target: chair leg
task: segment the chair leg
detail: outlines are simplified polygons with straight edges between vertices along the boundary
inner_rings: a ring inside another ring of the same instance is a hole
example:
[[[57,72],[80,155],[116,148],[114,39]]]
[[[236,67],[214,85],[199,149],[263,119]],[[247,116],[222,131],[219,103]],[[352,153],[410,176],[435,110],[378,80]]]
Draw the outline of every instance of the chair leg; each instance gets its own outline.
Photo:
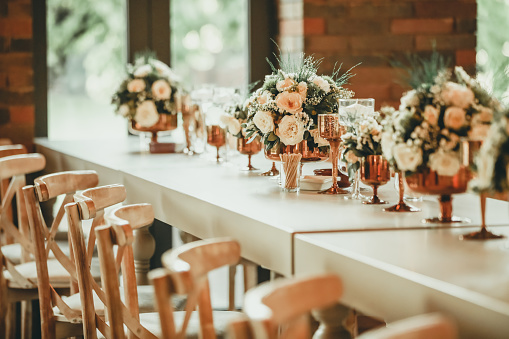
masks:
[[[228,310],[231,311],[235,310],[235,286],[236,266],[234,265],[229,267],[229,280],[228,284],[229,288],[229,303]]]
[[[31,339],[32,337],[32,304],[31,300],[27,300],[29,301],[22,301],[21,304],[21,338],[26,339]]]
[[[257,266],[256,264],[246,260],[243,260],[242,264],[243,268],[244,288],[244,292],[246,292],[250,289],[256,286],[258,281],[258,275]]]
[[[16,339],[16,303],[11,303],[7,306],[7,310],[5,318],[5,326],[6,330],[5,337],[7,339]]]

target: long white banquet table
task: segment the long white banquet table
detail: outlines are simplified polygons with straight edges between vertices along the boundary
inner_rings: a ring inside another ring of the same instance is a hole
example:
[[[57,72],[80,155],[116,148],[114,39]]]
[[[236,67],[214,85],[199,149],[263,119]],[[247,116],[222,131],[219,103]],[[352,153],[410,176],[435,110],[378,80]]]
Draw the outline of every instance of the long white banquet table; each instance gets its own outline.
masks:
[[[94,169],[100,174],[100,184],[123,183],[127,190],[127,203],[147,202],[153,205],[157,219],[201,238],[228,236],[238,239],[241,244],[243,257],[286,276],[291,276],[294,270],[293,243],[295,234],[343,231],[357,231],[378,230],[435,228],[439,225],[421,223],[421,218],[438,215],[438,204],[435,197],[426,197],[423,202],[414,203],[423,210],[417,213],[384,213],[381,206],[367,206],[358,201],[347,201],[341,196],[318,195],[314,192],[282,193],[273,179],[239,171],[238,165],[245,165],[246,157],[239,157],[229,164],[219,165],[204,157],[181,154],[147,154],[139,151],[139,142],[137,136],[119,140],[94,140],[54,141],[43,138],[36,139],[37,151],[47,156],[47,172],[84,169]],[[468,194],[454,196],[453,205],[455,214],[472,219],[471,225],[480,225],[480,215],[478,197]],[[509,219],[506,202],[488,199],[488,225],[509,225]],[[380,197],[395,204],[397,198],[393,183],[383,186],[380,190]],[[254,158],[254,165],[264,170],[270,169],[271,163],[260,154]],[[304,171],[311,174],[312,169],[330,167],[330,163],[304,165]]]
[[[300,275],[328,272],[335,272],[342,277],[344,288],[342,302],[370,315],[378,316],[388,321],[393,321],[414,315],[437,311],[449,314],[458,324],[461,338],[509,338],[509,238],[486,241],[461,241],[459,235],[479,229],[475,228],[450,228],[441,230],[432,229],[359,232],[342,232],[322,234],[300,234],[295,236],[295,274]],[[509,237],[509,227],[494,227],[492,231]]]

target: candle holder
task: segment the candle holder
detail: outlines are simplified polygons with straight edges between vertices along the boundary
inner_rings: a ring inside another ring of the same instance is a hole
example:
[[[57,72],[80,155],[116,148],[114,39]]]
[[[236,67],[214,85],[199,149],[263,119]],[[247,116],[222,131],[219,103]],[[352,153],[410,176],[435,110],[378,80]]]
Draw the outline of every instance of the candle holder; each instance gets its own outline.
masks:
[[[404,200],[404,183],[403,174],[400,172],[398,172],[398,182],[399,200],[397,204],[393,206],[383,209],[384,212],[417,212],[421,211],[419,208],[406,204]]]
[[[365,204],[386,204],[387,202],[380,199],[377,195],[377,191],[379,186],[385,184],[390,181],[390,172],[389,165],[386,159],[381,155],[369,155],[361,159],[360,174],[361,180],[364,184],[369,185],[373,187],[373,195],[367,200],[362,202]]]
[[[244,171],[251,171],[258,170],[257,168],[253,167],[251,163],[251,156],[260,152],[262,148],[262,145],[259,139],[259,136],[252,141],[252,142],[248,143],[249,140],[247,140],[243,138],[237,138],[237,149],[241,154],[248,155],[248,165],[245,167],[241,169]]]
[[[218,125],[212,125],[210,126],[206,126],[207,134],[207,143],[212,146],[216,147],[216,162],[219,163],[223,160],[220,156],[219,151],[220,147],[224,146],[226,142],[226,134],[223,128]]]
[[[332,175],[332,185],[329,189],[319,192],[319,194],[346,194],[349,192],[338,186],[337,180],[338,166],[341,138],[344,132],[344,127],[339,124],[339,120],[340,118],[338,114],[320,114],[318,117],[318,125],[319,135],[330,143],[330,150],[332,166],[331,177]]]

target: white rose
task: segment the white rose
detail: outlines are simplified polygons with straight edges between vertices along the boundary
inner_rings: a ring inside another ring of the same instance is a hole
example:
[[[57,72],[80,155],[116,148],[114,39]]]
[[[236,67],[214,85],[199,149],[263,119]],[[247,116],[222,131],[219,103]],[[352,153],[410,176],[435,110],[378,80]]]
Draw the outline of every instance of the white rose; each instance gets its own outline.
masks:
[[[326,93],[328,93],[330,90],[330,84],[323,78],[319,76],[318,76],[313,79],[313,83]]]
[[[473,91],[466,87],[467,86],[460,85],[456,83],[451,82],[447,82],[444,87],[441,96],[444,101],[446,105],[452,105],[464,109],[472,105],[474,102],[475,97]]]
[[[171,88],[168,83],[164,80],[156,80],[152,85],[152,91],[153,97],[157,100],[165,100],[170,99],[170,96],[172,92]]]
[[[231,119],[230,119],[227,125],[228,126],[228,130],[230,134],[235,135],[239,134],[241,130],[241,124],[237,119],[233,118]]]
[[[229,123],[231,119],[233,119],[232,115],[224,114],[220,116],[219,119],[221,126],[227,126]]]
[[[319,130],[318,129],[314,129],[309,131],[313,138],[316,145],[317,143],[318,147],[329,146],[329,142],[327,140],[320,136]]]
[[[286,90],[291,87],[295,85],[296,83],[294,80],[288,77],[284,78],[286,79],[277,82],[276,85],[277,90],[281,92]]]
[[[294,114],[302,111],[303,100],[300,94],[296,92],[286,92],[286,91],[277,95],[276,99],[276,103],[279,108],[289,113]]]
[[[439,112],[437,108],[431,105],[427,105],[425,108],[424,113],[424,117],[427,122],[432,125],[437,125]]]
[[[455,154],[451,152],[444,152],[438,151],[438,152],[431,154],[429,158],[428,164],[431,170],[436,171],[438,175],[449,176],[453,176],[460,170],[461,164],[459,157]]]
[[[260,96],[258,96],[257,100],[260,105],[263,105],[267,103],[271,98],[272,94],[268,91],[264,91]]]
[[[159,115],[156,107],[153,101],[147,100],[142,103],[137,107],[136,112],[134,119],[140,126],[145,127],[150,127],[157,123],[159,119]]]
[[[117,114],[122,115],[120,116],[127,117],[129,115],[130,109],[128,105],[127,104],[123,104],[118,108],[117,113]]]
[[[172,72],[169,66],[159,60],[152,60],[151,62],[154,67],[159,75],[165,76],[169,76],[173,73]]]
[[[347,162],[352,164],[357,162],[359,161],[359,157],[357,157],[353,151],[350,150],[345,153],[344,158]]]
[[[478,185],[481,189],[485,189],[490,187],[492,178],[494,173],[495,165],[495,155],[486,153],[482,153],[476,158],[477,174],[477,178],[476,180]]]
[[[264,134],[268,133],[274,130],[274,121],[270,112],[264,111],[258,111],[253,118],[253,121],[257,128]]]
[[[401,106],[400,108],[403,108],[400,110],[406,109],[406,107],[411,107],[418,106],[419,104],[419,98],[416,91],[415,90],[411,90],[404,93],[404,94],[400,100]]]
[[[302,141],[305,129],[303,125],[295,116],[291,115],[287,115],[282,118],[277,129],[276,134],[285,145],[294,145]]]
[[[152,67],[150,65],[146,64],[137,68],[133,73],[134,76],[137,77],[141,78],[146,76],[152,71]]]
[[[145,81],[141,79],[133,79],[127,84],[127,88],[129,92],[134,93],[138,93],[144,90],[146,86],[145,83]]]
[[[444,122],[445,126],[452,129],[457,130],[464,126],[466,123],[466,114],[464,110],[460,108],[456,107],[450,107],[446,109],[444,116]]]
[[[393,158],[393,148],[395,145],[395,143],[390,133],[382,133],[381,142],[380,142],[382,149],[383,154],[385,158],[389,160]]]
[[[422,162],[422,151],[419,147],[409,146],[405,144],[399,144],[393,147],[393,152],[394,158],[396,162],[398,169],[402,171],[415,171]]]
[[[301,96],[304,102],[307,96],[307,83],[305,82],[300,82],[297,87],[297,90],[298,92]]]

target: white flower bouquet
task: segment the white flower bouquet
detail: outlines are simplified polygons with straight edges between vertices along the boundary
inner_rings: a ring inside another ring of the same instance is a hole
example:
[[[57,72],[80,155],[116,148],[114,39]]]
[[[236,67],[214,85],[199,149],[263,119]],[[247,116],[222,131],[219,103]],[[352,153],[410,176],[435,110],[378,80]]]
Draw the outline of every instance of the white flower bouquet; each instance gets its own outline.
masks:
[[[384,130],[381,141],[383,154],[396,169],[404,172],[408,175],[415,173],[421,173],[428,168],[443,176],[453,176],[461,169],[460,148],[460,140],[483,140],[487,135],[494,113],[500,109],[499,102],[490,95],[460,67],[456,67],[454,73],[449,70],[442,70],[432,83],[423,83],[417,88],[405,93],[401,100],[401,104],[398,110],[384,122]]]
[[[470,182],[470,186],[474,191],[481,192],[496,192],[501,193],[509,191],[509,110],[506,110],[500,117],[491,127],[490,131],[475,159],[474,165],[477,176]]]
[[[319,141],[318,134],[313,132],[317,129],[318,114],[337,112],[339,99],[352,97],[354,93],[342,87],[351,76],[350,70],[339,76],[339,69],[335,70],[331,76],[317,75],[317,71],[321,61],[301,54],[300,58],[295,62],[288,59],[283,62],[278,58],[281,69],[277,69],[271,64],[273,74],[266,76],[262,87],[253,93],[247,102],[248,116],[246,127],[247,138],[260,136],[267,150],[280,146],[286,146],[295,145],[306,140],[310,149],[327,145]]]
[[[245,130],[242,128],[242,124],[244,124],[247,120],[248,113],[246,107],[242,105],[237,105],[232,108],[233,112],[232,114],[225,114],[221,116],[221,122],[226,128],[229,133],[233,136],[239,138],[244,138],[245,134]]]
[[[177,114],[180,97],[178,78],[168,66],[154,57],[150,56],[143,56],[136,59],[135,65],[127,64],[127,77],[121,84],[119,88],[112,98],[112,103],[116,105],[116,113],[135,121],[142,127],[150,127],[156,124],[159,120],[159,114]]]

